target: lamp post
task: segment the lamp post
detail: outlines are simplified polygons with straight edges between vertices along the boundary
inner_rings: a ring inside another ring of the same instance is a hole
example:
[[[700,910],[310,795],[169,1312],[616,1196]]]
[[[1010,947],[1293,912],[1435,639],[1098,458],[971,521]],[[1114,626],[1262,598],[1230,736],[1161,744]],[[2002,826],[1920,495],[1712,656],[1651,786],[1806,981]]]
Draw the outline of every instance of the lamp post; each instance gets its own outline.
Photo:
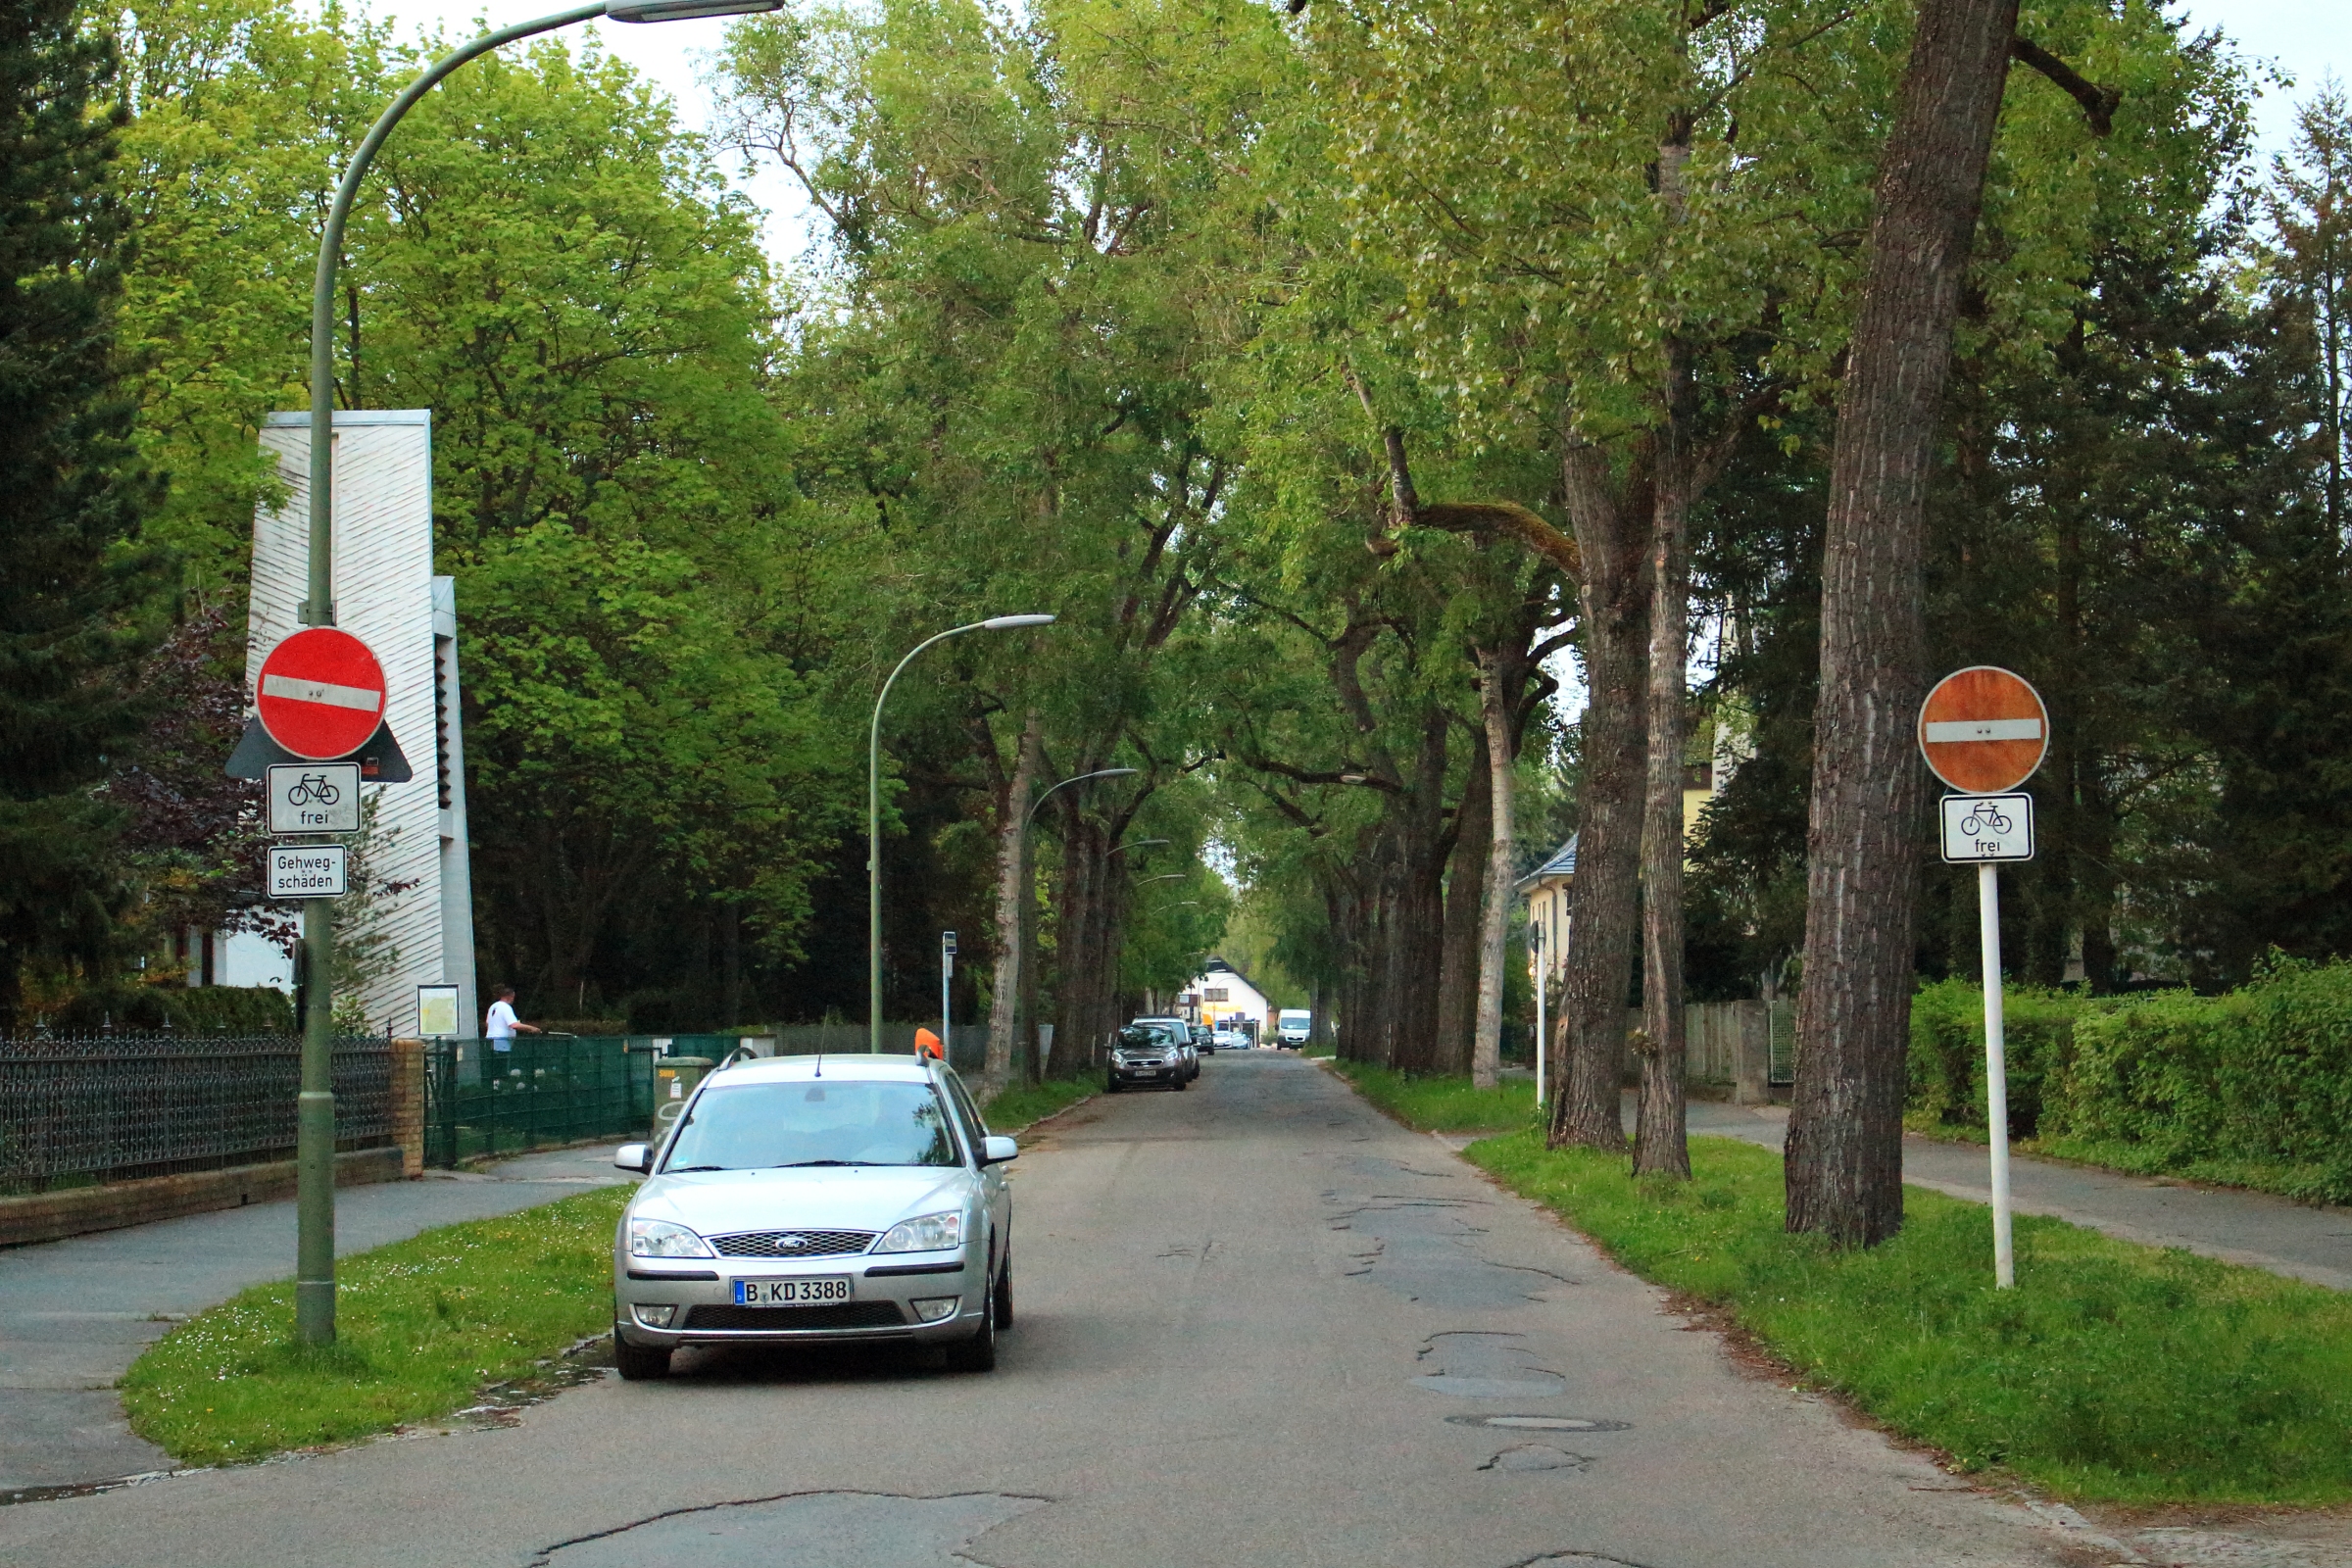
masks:
[[[1133,849],[1166,845],[1172,841],[1161,838],[1151,838],[1123,842],[1107,851],[1105,858]]]
[[[919,654],[943,640],[973,631],[1008,629],[1050,624],[1056,618],[1048,612],[998,616],[947,629],[920,642],[898,662],[878,693],[869,729],[868,873],[869,922],[869,1053],[880,1053],[882,1020],[881,913],[879,854],[879,732],[885,702],[897,678]]]
[[[307,590],[298,617],[307,626],[334,625],[332,419],[334,381],[334,291],[345,230],[360,185],[389,133],[422,97],[461,66],[507,43],[601,17],[627,23],[652,23],[780,10],[781,0],[597,0],[587,4],[486,33],[442,58],[421,74],[383,111],[352,156],[330,204],[316,266],[312,309]],[[300,968],[305,1009],[297,1127],[298,1220],[296,1336],[302,1344],[331,1344],[335,1337],[332,1045],[332,984],[333,934],[330,901],[310,898],[302,908]]]

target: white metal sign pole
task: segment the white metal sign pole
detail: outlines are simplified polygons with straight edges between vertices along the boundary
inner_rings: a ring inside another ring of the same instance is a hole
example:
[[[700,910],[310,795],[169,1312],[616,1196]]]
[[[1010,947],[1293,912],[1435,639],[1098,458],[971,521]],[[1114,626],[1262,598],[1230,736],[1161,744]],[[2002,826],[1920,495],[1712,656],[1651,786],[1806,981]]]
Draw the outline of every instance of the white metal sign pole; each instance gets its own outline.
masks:
[[[1981,863],[1978,867],[1985,1050],[1985,1065],[1991,1194],[1997,1288],[2008,1289],[2015,1285],[2011,1207],[2009,1136],[2006,1100],[2004,1017],[2000,954],[2000,930],[1996,864]]]

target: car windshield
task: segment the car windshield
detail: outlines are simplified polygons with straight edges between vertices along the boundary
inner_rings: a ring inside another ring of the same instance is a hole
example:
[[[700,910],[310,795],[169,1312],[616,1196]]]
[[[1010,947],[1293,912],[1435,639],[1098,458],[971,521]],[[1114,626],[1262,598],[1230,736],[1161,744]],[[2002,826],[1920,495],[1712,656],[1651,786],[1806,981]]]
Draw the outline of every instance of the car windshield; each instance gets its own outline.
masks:
[[[1116,1049],[1127,1051],[1149,1050],[1161,1044],[1161,1037],[1147,1028],[1132,1025],[1119,1030]]]
[[[915,1082],[799,1081],[710,1087],[695,1102],[662,1166],[665,1172],[814,1166],[952,1166],[960,1162],[942,1106],[929,1084]]]

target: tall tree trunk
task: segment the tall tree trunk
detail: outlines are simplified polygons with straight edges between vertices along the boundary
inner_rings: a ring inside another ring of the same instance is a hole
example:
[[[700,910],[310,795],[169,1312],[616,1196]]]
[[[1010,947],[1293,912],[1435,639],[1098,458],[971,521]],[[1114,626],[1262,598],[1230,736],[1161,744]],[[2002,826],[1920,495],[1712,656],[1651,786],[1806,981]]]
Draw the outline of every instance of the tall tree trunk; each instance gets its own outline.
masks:
[[[1651,527],[1646,785],[1642,846],[1643,953],[1642,1034],[1634,1172],[1690,1176],[1687,1143],[1684,869],[1687,851],[1683,807],[1688,700],[1687,683],[1689,586],[1687,458],[1680,450],[1689,396],[1677,354],[1668,391],[1669,420],[1659,439],[1663,448]]]
[[[998,879],[995,911],[996,963],[992,981],[990,1028],[984,1078],[992,1086],[1027,1079],[1034,1054],[1015,1050],[1026,956],[1023,920],[1027,877],[1026,821],[1042,753],[1043,712],[1030,709],[1019,742],[1016,762],[999,808]]]
[[[1492,823],[1481,930],[1479,981],[1471,1067],[1473,1087],[1490,1090],[1499,1082],[1500,1039],[1508,911],[1513,890],[1513,698],[1519,683],[1514,659],[1499,649],[1482,660],[1482,705],[1489,767]]]
[[[1095,1042],[1090,1033],[1098,1010],[1095,999],[1102,956],[1097,947],[1102,865],[1098,830],[1073,808],[1064,809],[1062,891],[1056,906],[1055,1031],[1050,1065],[1052,1077],[1073,1077],[1091,1065]]]
[[[1439,990],[1437,1072],[1459,1075],[1469,1072],[1476,1024],[1480,921],[1491,856],[1492,824],[1490,785],[1490,752],[1483,726],[1469,762],[1450,859],[1452,869],[1446,896]]]
[[[1924,783],[1912,734],[1924,683],[1923,563],[1926,498],[1956,313],[2014,35],[2019,0],[1945,0],[1923,6],[1881,171],[1868,272],[1839,409],[1824,547],[1819,701],[1809,824],[1806,942],[1798,1022],[1798,1068],[1786,1158],[1787,1229],[1821,1234],[1843,1246],[1873,1246],[1901,1228],[1901,1122]]]
[[[1583,766],[1575,873],[1569,886],[1567,949],[1560,997],[1565,1081],[1554,1103],[1548,1141],[1621,1152],[1625,1144],[1621,1106],[1626,1001],[1632,966],[1644,760],[1645,615],[1642,550],[1626,507],[1611,494],[1604,458],[1571,431],[1563,459],[1563,477],[1584,569],[1579,585],[1589,692],[1581,731]]]

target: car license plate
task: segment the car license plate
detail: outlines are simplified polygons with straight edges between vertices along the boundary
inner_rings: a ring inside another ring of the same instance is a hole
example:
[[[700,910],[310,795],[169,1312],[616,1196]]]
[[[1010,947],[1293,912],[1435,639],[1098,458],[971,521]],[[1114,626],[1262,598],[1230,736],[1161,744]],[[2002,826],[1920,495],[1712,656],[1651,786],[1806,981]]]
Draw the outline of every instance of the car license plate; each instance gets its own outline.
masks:
[[[733,1281],[734,1304],[757,1306],[791,1306],[836,1303],[852,1299],[852,1281],[847,1275],[810,1278],[767,1279],[737,1279]]]

